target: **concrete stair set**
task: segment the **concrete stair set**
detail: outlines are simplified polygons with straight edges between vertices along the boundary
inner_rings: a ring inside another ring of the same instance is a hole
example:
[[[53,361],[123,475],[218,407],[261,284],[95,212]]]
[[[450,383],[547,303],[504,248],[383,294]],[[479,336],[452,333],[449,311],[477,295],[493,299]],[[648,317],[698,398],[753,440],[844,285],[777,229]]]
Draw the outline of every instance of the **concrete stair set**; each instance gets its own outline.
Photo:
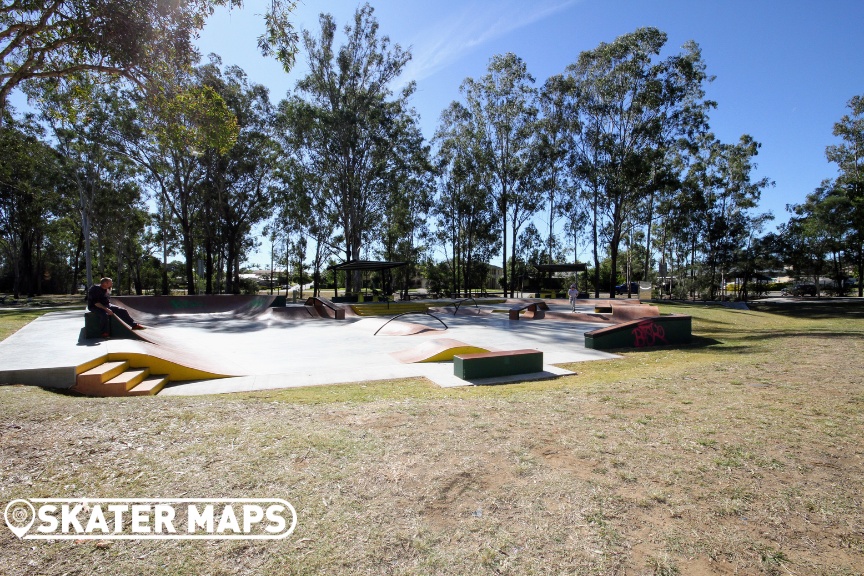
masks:
[[[120,361],[107,361],[78,375],[73,389],[80,393],[93,396],[131,396],[154,395],[160,391],[168,381],[168,375],[150,375],[150,368],[131,368],[128,361],[122,360]]]

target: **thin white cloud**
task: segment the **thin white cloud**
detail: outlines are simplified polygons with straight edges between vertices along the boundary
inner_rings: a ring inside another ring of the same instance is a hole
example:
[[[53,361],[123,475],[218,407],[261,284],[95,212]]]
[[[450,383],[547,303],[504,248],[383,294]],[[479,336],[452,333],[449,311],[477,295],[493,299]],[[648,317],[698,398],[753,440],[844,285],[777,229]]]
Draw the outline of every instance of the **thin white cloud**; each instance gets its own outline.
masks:
[[[581,0],[557,0],[540,2],[519,0],[507,2],[472,2],[458,15],[446,22],[432,23],[426,27],[430,31],[416,39],[412,47],[412,59],[399,79],[405,82],[416,81],[429,77],[476,48],[562,11],[575,4]]]

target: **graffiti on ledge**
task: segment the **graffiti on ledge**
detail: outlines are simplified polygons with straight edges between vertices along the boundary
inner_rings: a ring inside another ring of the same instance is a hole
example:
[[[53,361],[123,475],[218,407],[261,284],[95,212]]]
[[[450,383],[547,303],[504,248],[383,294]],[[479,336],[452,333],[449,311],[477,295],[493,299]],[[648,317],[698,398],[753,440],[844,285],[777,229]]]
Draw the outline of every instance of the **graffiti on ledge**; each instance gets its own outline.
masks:
[[[645,347],[654,346],[668,343],[665,337],[665,331],[662,325],[649,320],[638,324],[632,332],[634,339],[634,346],[638,348]]]

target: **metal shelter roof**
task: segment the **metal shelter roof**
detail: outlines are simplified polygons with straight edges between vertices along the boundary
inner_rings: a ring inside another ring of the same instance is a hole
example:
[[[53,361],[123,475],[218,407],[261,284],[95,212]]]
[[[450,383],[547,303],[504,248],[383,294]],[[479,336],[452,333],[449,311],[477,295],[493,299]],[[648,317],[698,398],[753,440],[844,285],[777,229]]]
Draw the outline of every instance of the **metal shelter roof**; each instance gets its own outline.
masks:
[[[349,261],[328,267],[331,270],[352,271],[356,270],[365,271],[375,271],[386,270],[407,265],[407,262],[378,261],[362,260],[357,260],[355,261]]]
[[[578,263],[556,264],[538,264],[533,266],[540,272],[582,272],[587,270],[587,263]]]

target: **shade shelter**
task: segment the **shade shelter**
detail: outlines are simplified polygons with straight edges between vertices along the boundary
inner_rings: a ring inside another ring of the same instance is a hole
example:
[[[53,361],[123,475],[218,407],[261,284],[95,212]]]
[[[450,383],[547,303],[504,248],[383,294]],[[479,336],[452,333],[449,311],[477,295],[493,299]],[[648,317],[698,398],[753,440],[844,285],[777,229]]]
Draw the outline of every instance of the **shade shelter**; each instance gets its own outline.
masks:
[[[391,281],[389,270],[407,265],[407,262],[401,261],[383,261],[361,260],[354,260],[331,266],[327,268],[336,272],[340,271],[351,272],[358,271],[364,274],[364,280],[370,271],[377,271],[382,272],[383,282],[383,291],[386,296],[392,292],[390,291]],[[334,283],[334,297],[338,296],[338,283]]]
[[[752,283],[755,288],[754,292],[758,295],[767,291],[767,284],[772,281],[772,277],[760,272],[739,270],[730,270],[725,276],[727,280],[732,280],[735,288],[735,292],[745,300],[748,296],[747,292],[742,293],[743,281],[746,277],[748,283]]]
[[[587,264],[577,262],[573,263],[545,264],[537,264],[533,266],[541,276],[542,274],[549,273],[551,279],[552,274],[559,272],[572,272],[577,274],[580,272],[587,272]],[[587,294],[587,275],[585,278],[585,291]]]
[[[578,263],[552,264],[539,264],[533,266],[540,272],[549,272],[553,273],[558,272],[583,272],[587,271],[587,263]]]

